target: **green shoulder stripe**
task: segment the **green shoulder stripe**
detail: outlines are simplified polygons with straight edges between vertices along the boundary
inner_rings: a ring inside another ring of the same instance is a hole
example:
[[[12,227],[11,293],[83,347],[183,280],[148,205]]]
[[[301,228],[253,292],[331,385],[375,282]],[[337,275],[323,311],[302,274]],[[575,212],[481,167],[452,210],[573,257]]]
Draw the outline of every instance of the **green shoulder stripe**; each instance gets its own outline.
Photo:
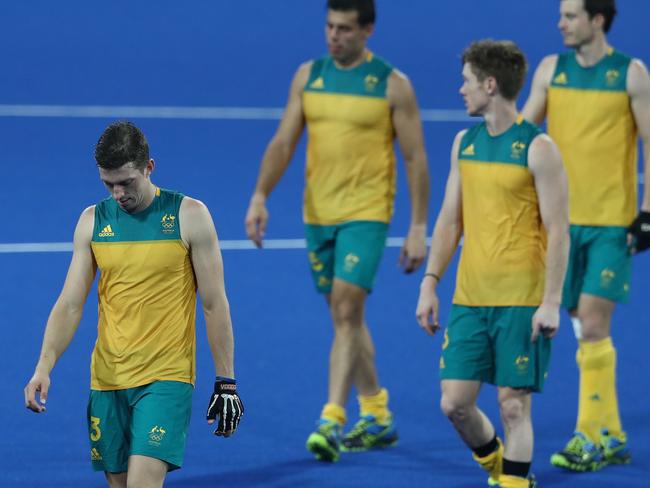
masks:
[[[158,240],[180,240],[180,222],[178,217],[181,202],[185,195],[179,193],[162,189],[157,189],[157,193],[151,205],[143,211],[136,214],[130,214],[121,209],[112,197],[104,199],[95,206],[95,220],[92,241],[97,243],[124,242],[134,242]]]
[[[516,122],[505,132],[497,136],[491,136],[488,132],[485,122],[472,127],[463,135],[459,148],[458,159],[466,162],[485,163],[496,163],[518,165],[528,167],[528,151],[530,144],[542,131],[538,127],[519,116]]]
[[[313,61],[309,78],[305,86],[304,90],[308,92],[351,95],[384,98],[386,97],[387,82],[393,68],[389,63],[369,52],[366,60],[356,67],[349,69],[341,69],[336,66],[330,55]]]
[[[613,92],[623,92],[627,90],[627,72],[632,58],[624,54],[612,49],[607,54],[604,58],[595,65],[587,68],[583,67],[577,62],[575,51],[559,54],[554,74],[551,81],[551,87]]]

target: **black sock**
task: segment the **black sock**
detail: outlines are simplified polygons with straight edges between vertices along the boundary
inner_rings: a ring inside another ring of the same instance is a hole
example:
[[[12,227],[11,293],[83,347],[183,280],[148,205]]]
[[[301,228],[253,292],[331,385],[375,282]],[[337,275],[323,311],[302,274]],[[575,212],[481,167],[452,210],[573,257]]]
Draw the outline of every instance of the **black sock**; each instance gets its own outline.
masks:
[[[511,461],[504,458],[503,461],[503,474],[507,475],[520,477],[525,478],[527,477],[530,469],[531,462],[523,462]]]
[[[497,450],[498,446],[497,438],[496,433],[492,440],[486,444],[473,449],[471,450],[480,458],[485,457]]]

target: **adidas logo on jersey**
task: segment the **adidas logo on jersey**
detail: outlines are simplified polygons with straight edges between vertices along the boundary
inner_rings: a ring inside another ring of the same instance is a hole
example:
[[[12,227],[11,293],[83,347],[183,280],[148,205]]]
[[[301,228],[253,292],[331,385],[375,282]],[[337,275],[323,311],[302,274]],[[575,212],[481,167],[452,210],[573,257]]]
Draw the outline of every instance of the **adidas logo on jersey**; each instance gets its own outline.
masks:
[[[112,237],[115,235],[110,224],[103,228],[101,232],[99,232],[98,236],[101,237]]]
[[[322,78],[323,77],[319,77],[316,79],[310,84],[310,88],[315,89],[323,89],[324,87],[324,82]]]
[[[467,156],[473,156],[475,155],[475,151],[474,144],[471,144],[465,148],[461,153],[462,155]]]
[[[553,80],[554,83],[562,85],[566,85],[568,83],[568,79],[567,78],[566,73],[562,72],[563,73],[559,73]]]

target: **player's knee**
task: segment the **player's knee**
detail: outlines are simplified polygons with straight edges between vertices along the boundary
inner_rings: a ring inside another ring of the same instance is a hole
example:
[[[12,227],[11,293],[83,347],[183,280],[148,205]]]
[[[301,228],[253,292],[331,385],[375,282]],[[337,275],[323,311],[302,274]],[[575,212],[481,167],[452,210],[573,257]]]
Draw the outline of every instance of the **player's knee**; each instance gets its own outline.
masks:
[[[134,455],[129,458],[129,467],[127,475],[127,488],[161,488],[167,473],[169,467],[167,463],[161,460],[147,456],[138,455]]]
[[[604,339],[610,335],[610,326],[609,319],[601,314],[589,312],[579,313],[579,318],[581,330],[581,339],[590,342]]]
[[[106,479],[108,484],[109,488],[127,488],[127,473],[125,472],[117,473],[113,473],[105,472]]]
[[[499,403],[500,411],[504,425],[509,426],[515,425],[524,420],[527,414],[526,413],[525,403],[523,398],[515,397],[508,397],[500,399]]]
[[[443,395],[440,402],[440,407],[444,415],[454,423],[462,423],[468,418],[471,405],[465,404],[467,403],[459,400],[461,399],[454,398],[448,395]]]
[[[131,477],[127,480],[126,488],[162,488],[164,479],[163,480],[155,479],[153,477],[149,479],[145,477],[140,477],[137,479],[133,479],[133,481]]]
[[[351,327],[363,325],[363,306],[354,302],[354,301],[346,299],[337,299],[335,298],[331,300],[330,308],[333,320],[337,327]]]

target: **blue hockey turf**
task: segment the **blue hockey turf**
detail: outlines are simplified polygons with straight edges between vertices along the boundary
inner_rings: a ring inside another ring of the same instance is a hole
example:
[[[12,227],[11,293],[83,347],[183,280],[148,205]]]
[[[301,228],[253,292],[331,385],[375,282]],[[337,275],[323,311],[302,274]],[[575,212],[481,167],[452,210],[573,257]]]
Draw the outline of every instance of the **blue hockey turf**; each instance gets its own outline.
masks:
[[[47,316],[61,288],[71,255],[68,251],[24,252],[4,244],[70,242],[80,211],[106,196],[92,159],[94,144],[105,126],[115,118],[130,118],[146,132],[156,161],[155,183],[203,200],[211,210],[223,243],[244,240],[243,220],[262,154],[277,124],[273,109],[283,107],[292,75],[300,62],[324,54],[324,0],[158,2],[117,0],[109,2],[28,0],[3,4],[1,37],[3,67],[0,79],[0,165],[2,177],[0,243],[0,251],[0,386],[4,394],[0,409],[5,428],[0,440],[0,487],[105,487],[103,475],[91,471],[85,412],[89,383],[89,359],[96,335],[96,291],[92,290],[77,335],[53,372],[47,414],[37,416],[24,409],[22,389],[33,373]],[[235,329],[237,378],[246,413],[235,436],[229,439],[215,438],[203,418],[214,380],[202,319],[198,323],[198,375],[184,468],[169,475],[166,487],[473,487],[485,485],[485,477],[439,408],[438,363],[442,337],[427,337],[413,319],[421,273],[406,277],[397,269],[398,247],[388,247],[367,308],[381,382],[389,389],[400,437],[399,446],[386,451],[344,455],[335,465],[317,463],[303,447],[326,399],[327,363],[332,331],[324,300],[314,292],[304,249],[224,249],[226,284]],[[442,199],[453,136],[469,122],[462,120],[460,53],[470,41],[487,37],[513,39],[523,47],[533,69],[545,54],[563,49],[556,27],[558,2],[378,0],[378,23],[369,47],[410,75],[423,111],[432,185],[429,225],[433,223]],[[650,342],[650,321],[645,308],[650,282],[650,254],[635,257],[630,303],[617,309],[612,330],[619,357],[618,382],[622,417],[634,459],[630,466],[610,467],[596,473],[577,475],[552,468],[547,461],[571,436],[577,408],[577,373],[573,333],[567,316],[556,339],[546,391],[534,398],[533,411],[536,439],[533,469],[542,487],[650,487],[650,405],[647,346]],[[302,239],[301,196],[305,150],[302,142],[288,171],[271,198],[268,239]],[[650,62],[649,4],[646,0],[623,0],[610,39],[618,49]],[[400,161],[396,213],[389,235],[403,237],[408,227],[409,203],[403,168]],[[448,315],[454,282],[453,263],[440,288],[443,317]],[[498,426],[495,389],[485,386],[480,405]],[[356,421],[356,401],[351,397],[347,413]]]

